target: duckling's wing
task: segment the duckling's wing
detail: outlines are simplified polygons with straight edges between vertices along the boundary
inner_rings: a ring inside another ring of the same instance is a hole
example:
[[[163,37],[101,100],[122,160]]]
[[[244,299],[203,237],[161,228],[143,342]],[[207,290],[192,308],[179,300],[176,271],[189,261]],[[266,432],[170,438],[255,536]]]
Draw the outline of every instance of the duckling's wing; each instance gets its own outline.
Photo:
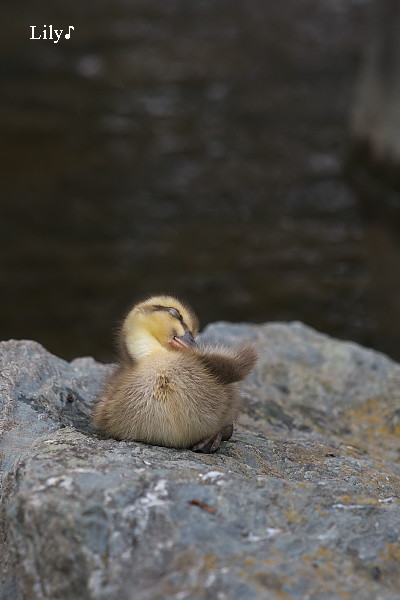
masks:
[[[195,351],[196,356],[211,374],[219,379],[222,383],[227,384],[239,381],[249,374],[257,360],[257,355],[255,351],[251,346],[244,345],[234,349],[226,348],[210,349],[201,347]]]

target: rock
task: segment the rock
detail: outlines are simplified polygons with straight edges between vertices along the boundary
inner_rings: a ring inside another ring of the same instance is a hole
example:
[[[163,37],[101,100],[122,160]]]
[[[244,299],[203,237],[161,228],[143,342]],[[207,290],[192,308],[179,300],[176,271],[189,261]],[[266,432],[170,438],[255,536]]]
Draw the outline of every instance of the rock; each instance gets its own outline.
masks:
[[[334,600],[341,598],[395,600],[399,598],[400,544],[400,440],[400,366],[381,354],[319,334],[301,324],[236,325],[221,323],[209,326],[202,336],[229,344],[251,338],[261,355],[256,369],[243,384],[244,405],[240,423],[233,436],[214,456],[101,438],[90,423],[91,409],[109,368],[87,357],[68,363],[52,355],[34,341],[13,341],[0,343],[2,496],[0,513],[2,600],[110,600],[206,600],[287,599]]]

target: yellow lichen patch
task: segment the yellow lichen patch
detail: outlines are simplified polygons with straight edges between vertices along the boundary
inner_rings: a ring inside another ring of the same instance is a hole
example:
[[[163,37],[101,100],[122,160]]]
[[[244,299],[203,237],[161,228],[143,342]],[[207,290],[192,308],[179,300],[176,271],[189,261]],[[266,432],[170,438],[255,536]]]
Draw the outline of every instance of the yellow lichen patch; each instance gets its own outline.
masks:
[[[218,557],[214,554],[207,554],[203,556],[203,565],[206,570],[213,570],[217,569],[217,563]]]
[[[332,551],[331,551],[324,547],[320,547],[313,555],[315,559],[325,559],[329,557],[330,559],[332,556]],[[304,556],[303,554],[303,560],[304,558],[305,554]]]
[[[255,563],[256,565],[258,561],[253,557],[248,557],[250,558],[245,558],[243,561],[243,565],[248,568],[251,568],[255,566]]]
[[[335,497],[336,503],[341,504],[345,506],[357,506],[361,507],[366,506],[378,506],[380,507],[387,502],[387,499],[382,498],[362,497],[351,497],[346,495]],[[389,498],[390,503],[396,504],[400,502],[399,499],[393,498]]]
[[[282,562],[282,556],[280,552],[279,555],[280,556],[273,557],[266,559],[262,559],[262,561],[261,562],[268,566],[270,566],[274,567]]]
[[[239,576],[253,582],[264,591],[268,590],[269,594],[273,591],[273,597],[285,600],[290,600],[294,597],[284,591],[283,588],[287,582],[287,575],[277,573],[277,568],[285,558],[281,551],[271,548],[271,550],[275,555],[268,558],[261,559],[256,556],[249,555],[241,559],[241,563],[244,568],[238,570]],[[235,562],[231,556],[230,565]]]
[[[339,496],[335,498],[336,502],[345,505],[356,505],[354,504],[361,505],[375,505],[379,504],[379,503],[378,499],[374,498],[364,498],[366,497],[361,498],[351,497],[347,495],[342,495],[344,496]]]
[[[246,572],[260,566],[264,565],[273,569],[277,566],[281,564],[284,557],[281,551],[271,547],[270,550],[274,555],[268,558],[264,558],[262,559],[254,555],[247,555],[244,557],[235,555],[230,558],[230,564],[236,563],[240,564],[245,568]]]
[[[283,448],[286,456],[292,463],[298,463],[303,464],[312,463],[316,464],[325,462],[327,454],[333,450],[330,447],[318,444],[307,448],[298,444],[291,445],[287,445]]]
[[[400,566],[400,542],[395,543],[386,543],[383,550],[378,555],[375,565],[379,570],[381,574],[381,578],[385,581],[387,585],[391,585],[394,589],[398,591]]]
[[[315,552],[303,554],[302,558],[304,562],[309,564],[316,568],[320,569],[324,573],[322,574],[332,576],[336,573],[336,568],[334,560],[334,553],[326,548],[324,547],[319,547]]]
[[[381,397],[371,397],[361,404],[349,408],[344,415],[344,419],[351,429],[351,440],[354,445],[367,449],[374,449],[375,454],[385,453],[390,450],[393,456],[398,453],[400,449],[400,423],[396,422],[390,423],[390,413],[387,407],[382,411],[382,406],[385,406]]]
[[[343,590],[342,590],[338,592],[339,597],[343,599],[344,600],[353,600],[354,598],[355,597],[351,594]]]
[[[290,600],[294,597],[285,592],[282,588],[285,584],[285,579],[283,576],[279,576],[276,574],[259,570],[254,572],[252,578],[257,584],[263,588],[267,589],[270,593],[273,590],[274,598],[278,598],[284,600]]]
[[[300,523],[304,521],[304,518],[299,513],[294,510],[286,509],[288,510],[282,510],[283,514],[289,523]]]
[[[394,561],[398,563],[400,568],[400,542],[396,543],[386,543],[385,548],[378,556],[384,563],[388,563],[390,561]]]
[[[310,584],[308,591],[308,597],[316,598],[332,593],[339,599],[348,600],[354,600],[354,596],[343,588],[341,580],[348,576],[349,572],[345,565],[341,564],[337,553],[321,545],[315,552],[303,554],[303,566],[297,564],[295,568],[295,573],[300,574],[308,579]]]

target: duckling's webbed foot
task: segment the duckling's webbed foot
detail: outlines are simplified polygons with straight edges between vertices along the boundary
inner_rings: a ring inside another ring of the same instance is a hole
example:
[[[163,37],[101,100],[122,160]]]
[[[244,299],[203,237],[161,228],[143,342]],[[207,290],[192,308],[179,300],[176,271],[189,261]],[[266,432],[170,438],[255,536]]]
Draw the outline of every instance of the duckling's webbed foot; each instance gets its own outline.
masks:
[[[229,440],[232,436],[233,432],[233,424],[231,424],[223,427],[221,431],[222,433],[222,440],[225,441]]]
[[[191,447],[191,450],[195,452],[212,453],[216,451],[219,447],[222,441],[229,440],[232,435],[233,431],[233,425],[227,425],[215,434],[199,442]]]
[[[195,452],[212,453],[216,451],[219,447],[222,440],[222,429],[212,436],[204,439],[192,446],[191,450]]]

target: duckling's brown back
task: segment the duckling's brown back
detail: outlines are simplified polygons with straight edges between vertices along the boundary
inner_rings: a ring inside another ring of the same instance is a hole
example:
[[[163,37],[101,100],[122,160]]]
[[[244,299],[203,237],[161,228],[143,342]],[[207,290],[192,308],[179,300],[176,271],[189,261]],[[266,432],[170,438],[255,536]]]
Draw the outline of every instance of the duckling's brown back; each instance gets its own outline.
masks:
[[[224,385],[209,371],[196,354],[190,352],[164,351],[145,358],[134,366],[119,367],[108,383],[95,412],[95,423],[109,435],[118,439],[127,439],[174,447],[188,447],[200,440],[213,434],[221,428],[232,423],[238,412],[239,398],[235,385]]]

